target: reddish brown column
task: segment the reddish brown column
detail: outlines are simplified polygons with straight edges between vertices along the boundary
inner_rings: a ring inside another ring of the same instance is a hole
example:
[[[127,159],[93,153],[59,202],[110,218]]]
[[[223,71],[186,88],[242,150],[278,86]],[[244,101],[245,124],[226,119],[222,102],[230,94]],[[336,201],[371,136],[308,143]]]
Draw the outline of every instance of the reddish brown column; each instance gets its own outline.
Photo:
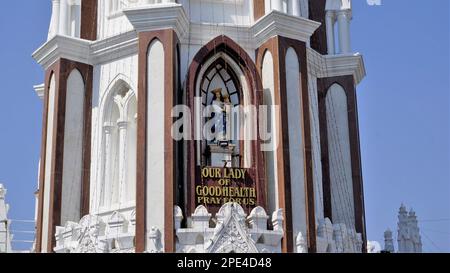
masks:
[[[306,48],[305,43],[295,40],[277,36],[270,39],[259,48],[256,53],[257,57],[257,65],[259,73],[262,74],[262,65],[265,52],[269,51],[272,55],[274,63],[275,105],[279,105],[281,110],[281,116],[277,117],[279,137],[279,147],[276,154],[278,165],[278,184],[279,206],[284,209],[284,223],[285,237],[283,238],[282,247],[283,252],[294,252],[294,237],[292,225],[292,201],[291,194],[296,194],[291,192],[290,168],[303,168],[305,171],[305,190],[307,214],[308,240],[309,252],[316,252],[316,231],[315,218],[313,172],[310,121],[307,69]],[[304,143],[304,166],[295,166],[291,164],[289,153],[289,127],[287,107],[286,72],[285,58],[287,50],[291,47],[294,49],[299,59],[300,67],[301,93],[299,89],[299,95],[301,99],[302,114],[303,120],[301,121]]]
[[[254,21],[256,21],[265,15],[265,0],[253,0],[253,5]]]
[[[360,143],[358,116],[356,92],[354,80],[353,76],[349,75],[348,76],[334,77],[318,79],[319,105],[320,133],[321,139],[323,182],[325,216],[332,220],[331,181],[329,166],[327,121],[326,112],[326,98],[329,88],[334,84],[338,84],[342,86],[346,94],[347,99],[348,111],[349,135],[351,160],[352,178],[355,213],[355,228],[357,232],[362,234],[363,244],[363,252],[367,251],[367,240],[365,220],[364,195],[363,188],[362,166],[361,162]]]
[[[74,69],[78,69],[84,80],[85,87],[84,116],[83,149],[82,155],[83,160],[81,216],[89,214],[90,188],[91,139],[92,101],[93,67],[89,65],[71,61],[64,59],[60,59],[47,69],[45,76],[45,86],[42,135],[41,148],[41,161],[39,183],[38,207],[36,239],[36,251],[40,252],[42,248],[42,233],[45,169],[46,164],[45,160],[46,156],[47,138],[48,96],[51,77],[55,76],[55,107],[54,118],[53,138],[54,142],[52,149],[52,164],[50,188],[51,198],[49,212],[49,236],[50,240],[47,248],[50,253],[55,245],[54,233],[56,225],[60,225],[61,210],[62,172],[64,140],[65,110],[65,102],[67,87],[67,78]],[[97,34],[97,14],[98,0],[82,0],[81,7],[80,38],[88,40],[96,40]]]
[[[156,31],[139,33],[139,53],[138,92],[138,129],[137,152],[137,193],[136,216],[136,252],[144,252],[146,248],[146,179],[152,175],[147,172],[147,141],[148,97],[147,93],[148,83],[147,75],[148,69],[147,55],[150,44],[157,38],[163,45],[165,56],[164,73],[165,71],[165,106],[164,115],[165,123],[164,140],[165,144],[164,165],[166,170],[164,183],[165,187],[164,208],[165,221],[164,232],[164,249],[166,253],[175,253],[174,210],[176,192],[175,169],[175,142],[171,135],[171,130],[174,119],[171,116],[172,109],[175,104],[176,81],[177,73],[176,68],[178,39],[176,33],[172,30],[160,30]]]
[[[46,71],[43,124],[42,133],[41,160],[39,184],[39,199],[36,248],[39,252],[42,248],[42,234],[43,208],[45,180],[45,168],[46,164],[51,164],[49,216],[48,236],[49,240],[47,247],[47,252],[52,252],[55,245],[55,236],[56,226],[61,225],[61,208],[64,149],[65,119],[67,84],[67,80],[71,72],[76,69],[79,71],[83,78],[85,86],[84,114],[83,150],[82,199],[80,215],[89,214],[90,171],[91,151],[91,132],[92,84],[93,70],[92,66],[63,59],[61,59],[56,62]],[[49,114],[54,114],[53,141],[51,151],[51,162],[46,162],[47,132],[47,118]],[[48,113],[49,98],[48,97],[50,82],[52,75],[55,80],[55,92],[54,113]]]
[[[321,23],[321,26],[316,31],[311,38],[311,48],[315,49],[319,53],[326,55],[328,50],[327,45],[326,29],[325,10],[326,0],[309,0],[309,19],[316,21]]]
[[[81,39],[92,40],[97,40],[97,22],[98,4],[98,0],[82,0],[81,7],[81,20],[80,35]]]

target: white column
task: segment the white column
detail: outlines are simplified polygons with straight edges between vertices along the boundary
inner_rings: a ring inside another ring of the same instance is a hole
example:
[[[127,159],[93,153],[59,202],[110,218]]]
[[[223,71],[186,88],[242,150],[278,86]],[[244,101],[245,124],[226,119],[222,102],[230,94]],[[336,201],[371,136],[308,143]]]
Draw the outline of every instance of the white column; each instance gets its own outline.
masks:
[[[118,0],[112,0],[111,9],[110,8],[111,13],[115,13],[117,11],[118,7]]]
[[[71,7],[71,32],[71,36],[80,38],[81,19],[81,2],[79,1],[75,1],[73,5]]]
[[[61,35],[68,35],[68,30],[69,12],[69,8],[68,1],[66,0],[61,0],[60,11],[59,33]]]
[[[126,169],[127,163],[126,157],[127,151],[127,135],[128,121],[120,121],[117,123],[119,132],[119,194],[120,198],[119,203],[124,204],[127,200],[127,178]]]
[[[50,26],[49,31],[48,39],[49,39],[58,34],[59,29],[60,13],[60,0],[52,0],[52,14]]]
[[[103,163],[104,164],[103,171],[104,169],[103,176],[103,182],[102,180],[103,185],[100,189],[101,194],[100,197],[101,202],[101,206],[109,206],[112,198],[108,198],[111,196],[112,185],[113,181],[112,158],[111,151],[112,153],[112,138],[114,127],[113,123],[106,122],[103,127],[104,133],[104,155],[103,153],[104,158]]]
[[[283,4],[282,2],[284,1],[280,0],[272,0],[272,9],[275,10],[282,12],[283,10]]]
[[[327,11],[326,16],[326,29],[327,41],[328,53],[329,55],[333,55],[336,53],[335,50],[334,24],[335,20],[334,12],[330,11]]]
[[[291,15],[300,17],[301,15],[301,9],[300,0],[289,0],[289,12]]]
[[[350,37],[350,15],[348,10],[343,10],[345,11],[339,11],[338,14],[338,19],[339,37],[340,53],[342,54],[349,53],[351,52]]]
[[[264,6],[265,10],[264,14],[267,14],[271,12],[272,8],[272,0],[264,0]]]

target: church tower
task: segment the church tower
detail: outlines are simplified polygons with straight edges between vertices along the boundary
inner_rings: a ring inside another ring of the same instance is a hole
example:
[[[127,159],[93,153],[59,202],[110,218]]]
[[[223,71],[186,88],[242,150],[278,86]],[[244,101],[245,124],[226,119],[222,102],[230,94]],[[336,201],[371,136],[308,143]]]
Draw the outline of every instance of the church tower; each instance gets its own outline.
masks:
[[[365,222],[356,92],[356,86],[366,75],[362,55],[352,52],[350,36],[351,0],[52,0],[52,14],[47,42],[32,55],[45,71],[44,84],[35,88],[42,96],[44,106],[38,206],[36,250],[40,252],[299,252],[361,252],[366,250]]]
[[[405,206],[402,204],[399,210],[398,217],[398,233],[397,237],[398,245],[398,253],[422,253],[422,243],[421,241],[420,230],[418,226],[417,216],[412,208],[408,214]]]

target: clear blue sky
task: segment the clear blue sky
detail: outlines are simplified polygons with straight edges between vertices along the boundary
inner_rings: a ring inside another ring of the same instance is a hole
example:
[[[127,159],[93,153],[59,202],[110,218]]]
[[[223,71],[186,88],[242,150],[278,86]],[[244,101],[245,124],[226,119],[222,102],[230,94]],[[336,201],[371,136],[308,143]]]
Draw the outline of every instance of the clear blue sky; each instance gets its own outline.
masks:
[[[450,90],[449,21],[450,9],[448,0],[421,1],[417,0],[382,0],[382,6],[368,6],[365,0],[355,0],[352,27],[352,42],[354,50],[364,55],[368,75],[358,87],[358,99],[368,236],[370,240],[383,241],[383,231],[389,226],[395,232],[397,211],[402,202],[415,209],[420,220],[430,220],[443,219],[443,221],[424,221],[420,223],[425,251],[450,251],[450,119]],[[0,105],[0,180],[8,189],[7,201],[11,204],[10,218],[15,219],[34,219],[34,199],[33,194],[36,189],[41,136],[42,104],[31,87],[43,82],[43,71],[31,57],[31,53],[45,41],[50,17],[50,1],[16,0],[4,1],[0,21],[0,59],[3,64],[0,69],[1,94]],[[14,224],[12,229],[31,230],[33,226]],[[17,233],[16,239],[32,239],[32,237]],[[15,248],[25,248],[24,244],[15,244]]]

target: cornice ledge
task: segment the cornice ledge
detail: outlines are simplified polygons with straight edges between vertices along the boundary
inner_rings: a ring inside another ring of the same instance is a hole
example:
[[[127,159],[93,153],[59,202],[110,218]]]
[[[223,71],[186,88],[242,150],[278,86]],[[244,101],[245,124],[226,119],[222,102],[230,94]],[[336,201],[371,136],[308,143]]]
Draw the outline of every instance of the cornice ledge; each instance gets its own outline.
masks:
[[[257,48],[270,38],[276,36],[280,36],[299,40],[309,44],[310,38],[316,30],[320,27],[321,23],[304,18],[290,15],[274,10],[258,20],[251,28],[255,39]]]
[[[357,85],[363,80],[366,75],[366,72],[363,57],[360,53],[350,54],[328,55],[322,55],[313,49],[308,47],[307,52],[308,66],[311,71],[310,72],[317,76],[315,77],[322,78],[344,76],[351,75],[354,77],[355,85]]]
[[[44,93],[45,85],[43,82],[42,84],[36,85],[33,86],[33,88],[35,92],[39,98],[39,99],[43,100],[44,98]]]
[[[87,64],[92,64],[90,56],[90,49],[91,41],[65,36],[56,35],[52,38],[34,52],[32,56],[36,61],[40,65],[46,70],[55,62],[59,59],[63,58]]]
[[[94,64],[102,63],[118,57],[129,55],[137,53],[138,45],[138,38],[137,34],[135,30],[131,30],[131,31],[123,33],[122,34],[96,41],[91,44],[91,54],[92,60]]]
[[[349,75],[353,75],[355,81],[355,85],[357,85],[363,80],[366,75],[366,71],[362,54],[356,53],[355,54],[337,55],[328,55],[324,56],[326,63],[326,72],[330,77],[335,76]]]
[[[177,34],[180,40],[181,39],[188,34],[190,21],[184,10],[183,6],[180,4],[173,3],[169,4],[154,4],[124,9],[123,12],[137,32],[143,32],[164,29],[173,29]]]

